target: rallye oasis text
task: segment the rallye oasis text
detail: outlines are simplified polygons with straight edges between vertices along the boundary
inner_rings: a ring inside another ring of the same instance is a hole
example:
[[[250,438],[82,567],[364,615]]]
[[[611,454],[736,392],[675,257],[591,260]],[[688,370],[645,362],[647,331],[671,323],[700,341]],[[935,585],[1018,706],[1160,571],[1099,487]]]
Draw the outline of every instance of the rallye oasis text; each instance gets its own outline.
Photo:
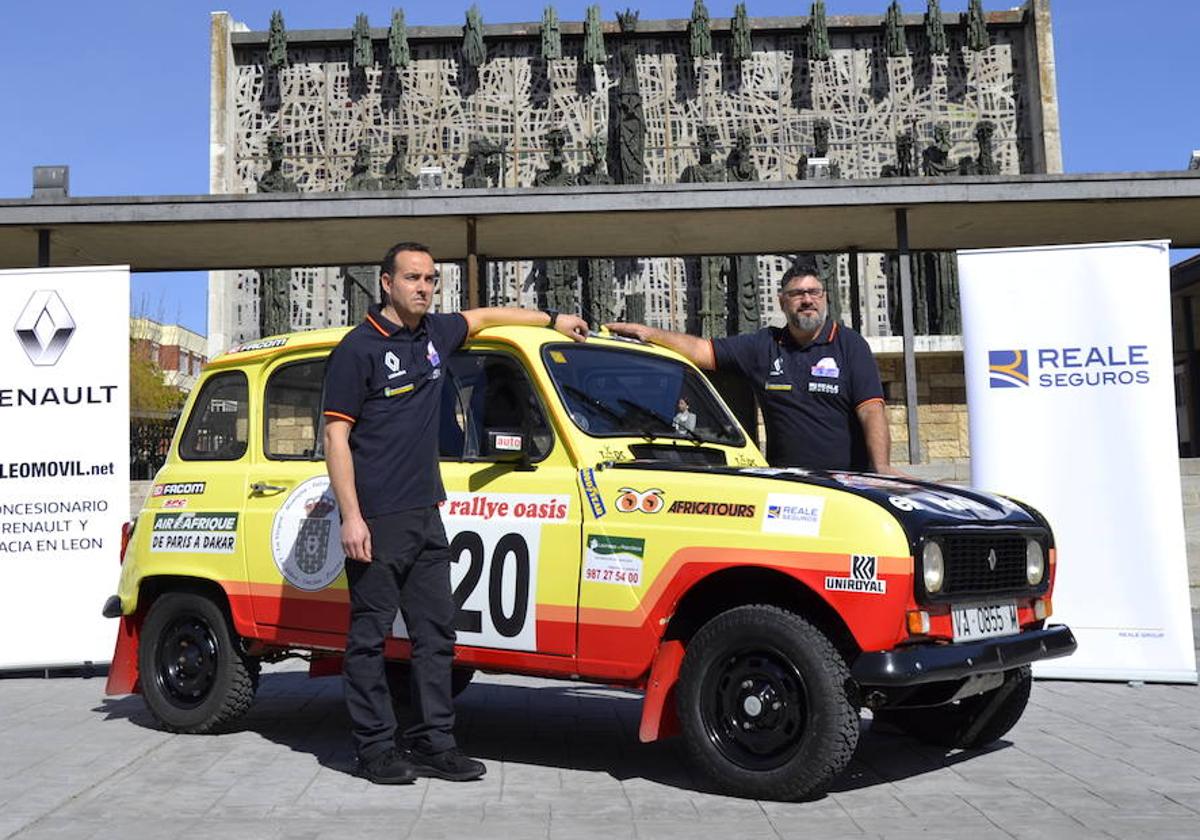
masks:
[[[875,475],[770,468],[700,372],[668,351],[602,336],[577,345],[544,328],[487,329],[442,365],[446,379],[440,416],[441,466],[448,497],[441,510],[452,548],[452,584],[457,610],[456,686],[461,691],[475,669],[588,680],[644,689],[641,740],[681,734],[690,758],[724,789],[753,797],[790,799],[819,793],[847,766],[857,744],[861,708],[925,741],[949,747],[977,747],[1003,736],[1022,715],[1031,689],[1029,662],[1070,653],[1076,644],[1066,626],[1046,626],[1055,567],[1053,533],[1037,511],[999,496]],[[211,732],[231,725],[252,703],[261,662],[306,651],[314,674],[337,673],[349,615],[337,516],[321,453],[321,393],[326,357],[345,330],[325,330],[268,339],[235,349],[209,363],[188,404],[165,466],[127,537],[118,590],[104,610],[121,621],[108,692],[140,692],[163,727],[180,732]],[[408,645],[399,615],[386,649],[397,689],[403,684]],[[401,400],[409,391],[402,381],[379,383]]]

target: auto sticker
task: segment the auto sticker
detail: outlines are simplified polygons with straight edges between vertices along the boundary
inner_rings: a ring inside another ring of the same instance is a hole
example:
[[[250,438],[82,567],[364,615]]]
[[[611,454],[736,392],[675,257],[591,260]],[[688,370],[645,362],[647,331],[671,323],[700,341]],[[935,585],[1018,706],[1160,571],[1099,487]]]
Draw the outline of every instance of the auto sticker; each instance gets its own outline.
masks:
[[[337,507],[328,476],[315,476],[298,485],[282,503],[273,520],[271,535],[271,550],[275,564],[286,581],[296,588],[307,591],[317,591],[330,586],[344,570],[344,556],[340,538],[340,524]]]

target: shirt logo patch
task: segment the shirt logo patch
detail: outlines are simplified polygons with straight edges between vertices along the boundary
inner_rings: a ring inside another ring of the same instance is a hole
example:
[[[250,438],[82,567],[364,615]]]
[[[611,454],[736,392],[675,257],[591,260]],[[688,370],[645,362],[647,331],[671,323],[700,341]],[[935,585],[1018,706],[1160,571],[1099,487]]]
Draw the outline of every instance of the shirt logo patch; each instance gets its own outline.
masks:
[[[773,362],[769,375],[772,376],[783,376],[782,363],[782,357],[776,357]]]
[[[833,395],[838,395],[840,392],[840,387],[838,384],[822,382],[817,382],[813,381],[808,383],[808,389],[810,393],[819,393]]]
[[[824,357],[817,362],[811,369],[811,375],[826,378],[836,378],[840,376],[840,371],[835,360],[831,357]]]
[[[792,384],[778,383],[767,382],[765,385],[766,390],[771,391],[792,391]]]
[[[400,368],[400,361],[393,351],[389,350],[384,357],[384,364],[389,371],[388,378],[389,380],[405,374],[407,371]]]
[[[440,358],[436,349],[432,341],[430,340],[427,345],[427,358],[431,365],[435,368],[439,367],[440,363]]]

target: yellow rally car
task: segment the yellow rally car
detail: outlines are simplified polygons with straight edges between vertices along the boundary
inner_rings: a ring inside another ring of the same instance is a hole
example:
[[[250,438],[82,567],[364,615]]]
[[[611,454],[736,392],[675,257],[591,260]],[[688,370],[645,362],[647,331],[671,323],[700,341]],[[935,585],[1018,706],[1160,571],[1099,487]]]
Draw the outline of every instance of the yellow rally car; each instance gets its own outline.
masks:
[[[1030,695],[1030,661],[1071,653],[1076,645],[1067,626],[1046,626],[1055,561],[1052,531],[1039,513],[1003,497],[874,475],[770,468],[701,372],[668,351],[602,335],[578,345],[544,328],[508,327],[485,330],[449,360],[440,420],[441,466],[448,497],[441,510],[453,551],[452,582],[457,611],[457,687],[463,688],[474,669],[580,679],[643,688],[642,741],[682,733],[690,758],[727,790],[755,797],[792,799],[818,792],[846,767],[857,744],[862,706],[921,739],[955,748],[989,744],[1015,725]],[[122,618],[107,692],[140,692],[161,725],[175,732],[210,732],[232,724],[252,704],[260,662],[308,651],[313,675],[337,673],[349,616],[338,516],[320,451],[322,386],[326,357],[346,330],[328,329],[247,343],[211,361],[195,389],[147,504],[128,529],[118,592],[105,606],[105,615]],[[399,684],[408,650],[401,616],[386,650]]]

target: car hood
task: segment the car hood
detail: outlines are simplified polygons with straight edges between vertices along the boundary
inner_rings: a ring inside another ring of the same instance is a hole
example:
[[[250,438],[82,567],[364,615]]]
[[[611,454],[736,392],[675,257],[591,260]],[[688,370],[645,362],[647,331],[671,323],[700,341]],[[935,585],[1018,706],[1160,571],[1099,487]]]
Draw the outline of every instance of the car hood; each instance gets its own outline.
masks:
[[[1014,527],[1050,529],[1044,517],[1030,506],[999,495],[962,487],[869,473],[766,467],[721,467],[671,463],[634,461],[613,463],[610,467],[618,469],[651,469],[669,472],[696,472],[767,479],[773,482],[817,486],[850,493],[869,500],[888,510],[902,525],[912,541],[931,528],[954,526]]]

